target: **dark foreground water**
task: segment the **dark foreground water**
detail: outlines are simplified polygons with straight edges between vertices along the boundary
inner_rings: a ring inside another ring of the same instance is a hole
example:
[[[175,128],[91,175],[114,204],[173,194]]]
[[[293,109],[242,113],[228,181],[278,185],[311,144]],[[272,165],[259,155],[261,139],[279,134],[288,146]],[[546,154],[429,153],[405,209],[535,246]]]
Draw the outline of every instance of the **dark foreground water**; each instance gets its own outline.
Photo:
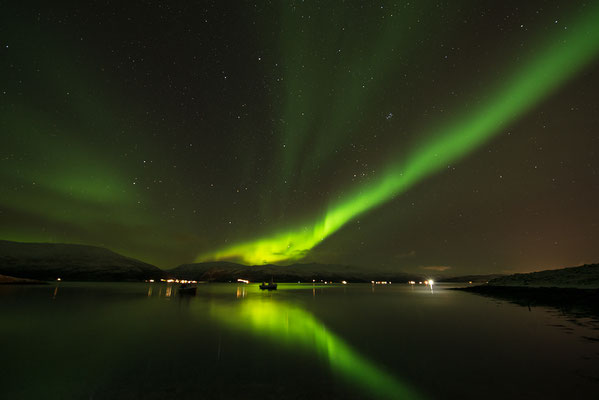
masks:
[[[255,284],[203,284],[195,297],[179,296],[176,285],[156,284],[63,283],[46,286],[0,286],[0,397],[8,399],[254,399],[499,398],[594,398],[599,391],[599,332],[591,319],[570,316],[554,309],[525,307],[436,286],[433,293],[425,286],[391,285],[342,285],[338,286],[280,285],[276,292],[261,292]]]

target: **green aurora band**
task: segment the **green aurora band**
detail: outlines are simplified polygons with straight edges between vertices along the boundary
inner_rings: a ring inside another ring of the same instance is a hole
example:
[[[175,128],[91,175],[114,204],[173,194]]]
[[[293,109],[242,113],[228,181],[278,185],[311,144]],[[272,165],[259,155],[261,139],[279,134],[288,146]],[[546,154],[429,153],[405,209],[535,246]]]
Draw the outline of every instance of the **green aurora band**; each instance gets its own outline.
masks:
[[[280,302],[275,302],[270,299],[245,299],[239,304],[230,306],[215,302],[210,304],[210,314],[216,319],[233,327],[250,331],[259,336],[266,336],[269,340],[296,350],[299,348],[311,350],[328,359],[331,369],[351,383],[361,388],[370,396],[385,399],[417,399],[423,397],[407,384],[378,367],[355,351],[339,337],[330,331],[310,313],[296,306]]]
[[[419,18],[415,8],[403,8],[401,16],[375,21],[381,28],[350,39],[344,38],[344,32],[336,28],[345,21],[366,20],[372,18],[363,8],[337,7],[332,3],[322,5],[325,9],[315,13],[310,4],[302,3],[289,7],[284,7],[282,18],[285,28],[283,32],[281,49],[287,64],[302,67],[286,69],[284,79],[286,83],[287,97],[282,113],[281,146],[285,146],[286,151],[281,153],[281,173],[285,180],[293,181],[293,172],[308,170],[334,152],[335,144],[346,140],[345,133],[349,127],[355,129],[360,124],[355,111],[360,105],[372,111],[376,106],[374,101],[375,91],[364,90],[363,83],[373,84],[373,80],[382,81],[394,73],[400,51],[394,52],[392,61],[380,62],[389,49],[399,49],[407,53],[415,44],[407,39],[411,30],[424,29],[424,25],[411,27],[409,21]],[[306,29],[306,21],[296,16],[303,13],[310,14],[310,29]],[[319,83],[324,81],[331,83],[331,89],[325,93]],[[345,67],[335,69],[335,60]],[[424,10],[428,9],[433,4],[423,4]],[[335,54],[334,61],[330,59],[329,54]],[[318,49],[314,48],[314,43],[319,43]],[[362,59],[370,60],[366,65]]]
[[[503,81],[492,93],[488,100],[476,109],[449,122],[442,127],[425,135],[429,139],[405,160],[393,162],[379,178],[359,188],[330,205],[324,215],[310,222],[257,239],[237,244],[198,256],[196,261],[219,260],[235,260],[251,264],[259,264],[275,262],[290,262],[301,259],[314,247],[354,218],[406,191],[411,187],[451,163],[455,163],[497,135],[504,128],[542,100],[579,71],[593,59],[599,50],[599,6],[588,9],[584,16],[575,23],[569,25],[569,29],[549,39],[544,47],[521,68]]]

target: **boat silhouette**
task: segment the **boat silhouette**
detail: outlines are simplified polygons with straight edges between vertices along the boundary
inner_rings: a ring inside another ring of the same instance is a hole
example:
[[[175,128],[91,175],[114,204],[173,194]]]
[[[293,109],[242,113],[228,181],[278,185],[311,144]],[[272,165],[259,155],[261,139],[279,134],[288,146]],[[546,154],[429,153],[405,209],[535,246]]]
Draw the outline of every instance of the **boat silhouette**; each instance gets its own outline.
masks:
[[[271,276],[271,281],[268,283],[262,282],[262,284],[258,287],[262,290],[276,290],[277,288],[277,284],[273,282],[273,278]]]

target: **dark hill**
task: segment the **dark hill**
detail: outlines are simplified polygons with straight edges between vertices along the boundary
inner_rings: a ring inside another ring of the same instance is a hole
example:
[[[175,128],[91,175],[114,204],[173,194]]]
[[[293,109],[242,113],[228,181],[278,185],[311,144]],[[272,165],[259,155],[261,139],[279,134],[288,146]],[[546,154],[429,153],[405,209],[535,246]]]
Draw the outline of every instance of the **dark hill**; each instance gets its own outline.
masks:
[[[369,282],[373,280],[378,281],[406,282],[410,280],[422,280],[421,276],[386,270],[379,270],[352,266],[314,263],[304,264],[293,264],[288,266],[264,265],[247,266],[229,262],[204,262],[206,263],[184,264],[165,272],[169,277],[181,279],[222,282],[235,281],[239,278],[254,281],[270,281],[271,277],[278,282],[309,282],[316,280],[339,282],[344,280],[350,282]]]
[[[547,306],[559,309],[560,313],[569,314],[575,318],[586,316],[596,319],[599,314],[599,263],[574,267],[553,270],[547,270],[530,273],[519,273],[491,280],[487,284],[458,289],[507,301],[530,308],[534,306]]]
[[[31,284],[47,284],[47,282],[31,279],[23,278],[19,278],[10,276],[0,275],[0,285],[10,285]]]
[[[491,280],[488,284],[491,286],[510,286],[533,287],[581,288],[594,289],[599,288],[599,264],[589,264],[580,266],[534,272],[530,273],[520,273],[502,277]]]
[[[135,259],[126,257],[104,248],[93,246],[69,244],[24,243],[0,240],[0,274],[23,278],[46,280],[55,280],[59,277],[63,280],[80,281],[139,281],[147,279],[158,279],[162,277],[164,272],[160,269],[154,266]]]
[[[441,277],[436,279],[440,282],[447,283],[462,283],[466,282],[479,283],[486,283],[494,279],[500,278],[506,276],[503,274],[488,274],[486,275],[467,275],[451,277]]]

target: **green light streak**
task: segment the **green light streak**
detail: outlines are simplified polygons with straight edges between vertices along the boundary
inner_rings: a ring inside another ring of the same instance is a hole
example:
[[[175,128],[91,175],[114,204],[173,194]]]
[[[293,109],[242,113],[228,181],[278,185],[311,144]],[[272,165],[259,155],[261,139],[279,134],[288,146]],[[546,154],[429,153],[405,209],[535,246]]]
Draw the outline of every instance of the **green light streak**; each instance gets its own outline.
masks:
[[[599,49],[599,6],[587,11],[577,24],[569,24],[569,29],[548,41],[548,45],[500,86],[489,99],[476,110],[447,124],[442,128],[425,136],[431,138],[404,160],[393,163],[378,180],[357,189],[337,202],[330,205],[324,216],[304,225],[261,238],[200,255],[197,261],[230,259],[252,264],[299,260],[305,256],[311,249],[352,219],[400,194],[448,164],[456,162],[495,136],[504,128],[531,108],[577,72],[593,59]]]
[[[280,132],[280,176],[276,177],[278,184],[283,180],[300,185],[309,184],[309,172],[321,167],[335,151],[338,145],[348,141],[348,135],[358,135],[361,129],[360,114],[376,112],[378,91],[374,89],[398,73],[397,65],[401,63],[401,55],[409,54],[416,43],[408,39],[424,27],[409,22],[419,18],[419,12],[425,15],[432,5],[424,3],[419,11],[416,7],[388,2],[384,6],[359,8],[337,7],[333,4],[322,4],[316,14],[309,2],[283,6],[282,18],[284,28],[281,35],[281,47],[286,99],[282,114]],[[359,36],[348,33],[353,30],[348,21],[359,21],[363,24],[377,26],[374,30],[365,29]],[[382,9],[392,10],[393,18],[382,19]],[[284,192],[276,199],[285,204],[288,193]],[[311,15],[309,20],[303,19],[304,15]]]
[[[51,127],[56,125],[50,117],[40,112],[34,113],[15,109],[12,113],[2,113],[4,128],[11,133],[2,139],[2,145],[21,157],[7,157],[3,162],[4,168],[0,174],[7,187],[19,189],[8,190],[0,200],[0,206],[53,221],[83,226],[104,221],[108,213],[132,216],[136,197],[135,189],[121,177],[118,169],[105,163],[95,152],[71,139],[73,135],[57,136]],[[144,222],[141,217],[134,219],[130,217],[131,221],[137,223]],[[64,130],[61,125],[57,130]]]
[[[422,398],[406,384],[381,369],[355,351],[339,337],[327,330],[324,325],[308,312],[298,307],[283,303],[259,299],[247,299],[233,306],[211,303],[210,309],[212,316],[233,327],[250,331],[256,335],[265,336],[270,340],[294,349],[298,346],[314,351],[328,360],[331,368],[342,376],[349,382],[361,387],[365,392],[378,398],[392,398],[413,399]]]
[[[0,144],[2,167],[0,174],[4,187],[3,194],[0,198],[0,207],[4,212],[3,223],[0,227],[0,238],[25,242],[61,242],[106,246],[116,251],[144,260],[148,258],[147,245],[164,254],[168,249],[163,239],[157,237],[154,223],[159,220],[144,207],[149,202],[144,189],[127,178],[127,162],[121,161],[115,151],[102,143],[101,139],[105,133],[117,130],[120,122],[111,116],[110,107],[100,105],[94,110],[89,100],[78,98],[74,92],[71,97],[78,100],[65,105],[63,111],[66,115],[49,113],[26,102],[16,102],[0,110],[0,128],[7,135],[0,135]],[[94,120],[93,112],[100,112],[106,116],[101,123],[87,123]],[[85,87],[73,72],[70,76],[72,86]],[[90,138],[81,133],[87,133],[97,138],[90,143],[85,141]]]

